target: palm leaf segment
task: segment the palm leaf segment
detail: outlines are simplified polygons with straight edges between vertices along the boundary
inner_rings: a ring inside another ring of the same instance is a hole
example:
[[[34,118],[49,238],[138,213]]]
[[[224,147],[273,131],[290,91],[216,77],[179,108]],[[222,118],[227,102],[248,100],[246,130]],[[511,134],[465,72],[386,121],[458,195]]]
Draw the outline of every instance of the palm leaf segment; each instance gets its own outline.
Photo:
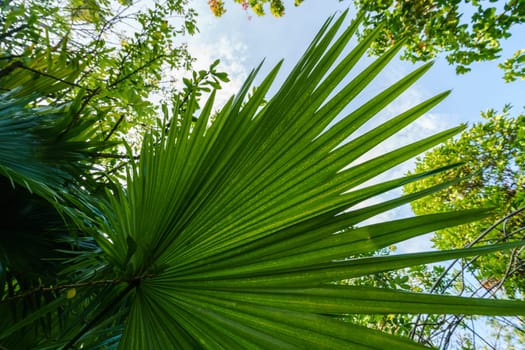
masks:
[[[274,97],[261,108],[262,101],[277,73],[279,65],[268,74],[251,98],[245,99],[257,71],[251,74],[237,96],[229,101],[219,113],[212,117],[213,93],[194,124],[189,117],[172,128],[160,143],[151,137],[144,141],[141,158],[129,170],[127,187],[109,197],[108,204],[101,209],[108,217],[98,224],[102,233],[97,240],[112,262],[135,285],[130,313],[120,345],[122,349],[221,348],[350,348],[354,349],[419,348],[419,344],[340,321],[337,317],[349,313],[435,313],[524,314],[524,303],[412,294],[390,290],[334,285],[333,281],[414,265],[493,251],[503,246],[361,259],[346,259],[353,255],[374,250],[430,231],[476,219],[486,214],[481,211],[437,214],[354,228],[361,221],[427,194],[436,188],[354,210],[356,204],[429,174],[405,177],[358,189],[366,181],[456,134],[462,128],[454,128],[356,165],[348,166],[368,151],[413,121],[444,98],[447,92],[431,98],[369,132],[344,143],[356,130],[418,79],[430,66],[425,64],[348,115],[340,116],[343,109],[387,64],[399,47],[388,52],[348,83],[336,90],[366,49],[373,36],[362,42],[332,68],[357,27],[356,21],[336,38],[344,19],[342,15],[328,21]]]

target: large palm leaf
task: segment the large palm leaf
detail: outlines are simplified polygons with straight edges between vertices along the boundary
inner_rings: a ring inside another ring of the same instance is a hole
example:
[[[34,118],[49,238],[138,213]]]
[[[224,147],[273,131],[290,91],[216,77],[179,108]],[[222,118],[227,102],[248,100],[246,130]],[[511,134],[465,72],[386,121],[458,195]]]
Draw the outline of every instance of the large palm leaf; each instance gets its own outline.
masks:
[[[43,348],[70,347],[78,342],[85,348],[95,348],[93,338],[101,348],[119,345],[121,349],[236,348],[351,348],[360,349],[419,348],[419,344],[342,321],[344,315],[351,313],[401,313],[525,314],[525,304],[518,302],[459,298],[409,293],[393,290],[337,285],[334,281],[415,265],[504,249],[514,244],[450,251],[355,259],[350,258],[418,235],[483,217],[484,211],[455,212],[424,216],[359,227],[362,221],[444,187],[447,183],[420,192],[360,208],[355,207],[365,200],[447,168],[366,186],[367,181],[459,132],[460,126],[358,164],[354,162],[374,147],[412,122],[442,100],[447,92],[431,98],[365,134],[344,143],[355,131],[416,81],[430,66],[422,66],[348,115],[341,115],[346,105],[365,88],[396,54],[398,47],[388,52],[349,82],[341,84],[373,40],[371,36],[346,55],[340,57],[357,26],[355,22],[337,36],[345,15],[327,22],[277,93],[263,106],[263,100],[278,72],[280,64],[270,72],[251,97],[246,98],[258,70],[251,74],[237,96],[233,98],[217,113],[213,114],[213,94],[200,112],[200,118],[194,123],[191,117],[195,111],[188,107],[186,117],[174,122],[163,138],[145,137],[140,160],[129,167],[126,186],[108,193],[107,201],[93,201],[96,215],[82,216],[82,225],[89,217],[96,228],[94,235],[114,275],[104,288],[105,299],[86,297],[76,305],[87,309],[51,342],[41,343]],[[18,325],[0,333],[0,340],[41,316],[69,302],[57,300]],[[121,340],[117,335],[123,314],[125,328]],[[74,312],[69,314],[68,324],[75,316]]]
[[[231,348],[419,348],[415,343],[341,321],[338,317],[350,313],[403,313],[525,314],[524,303],[413,294],[391,290],[334,285],[334,281],[425,263],[489,252],[511,246],[484,247],[472,249],[357,259],[346,258],[438,229],[483,217],[484,211],[456,212],[424,216],[355,228],[361,221],[427,194],[438,187],[355,210],[356,204],[429,174],[404,177],[357,189],[367,181],[402,162],[456,134],[461,128],[454,128],[356,165],[347,166],[368,151],[412,122],[444,98],[447,92],[436,96],[347,143],[342,143],[376,113],[391,102],[422,75],[430,66],[422,66],[348,115],[340,115],[343,109],[385,66],[396,53],[397,47],[388,52],[349,82],[337,88],[367,48],[373,36],[363,41],[333,66],[357,27],[355,22],[340,35],[336,35],[344,20],[343,16],[329,20],[276,94],[261,108],[262,102],[280,66],[272,70],[248,100],[246,96],[257,72],[251,74],[239,93],[212,117],[213,93],[194,125],[189,117],[173,127],[160,142],[146,137],[140,160],[129,169],[127,187],[110,195],[108,204],[100,208],[106,218],[99,222],[99,243],[117,270],[127,278],[131,309],[120,345],[122,349]]]

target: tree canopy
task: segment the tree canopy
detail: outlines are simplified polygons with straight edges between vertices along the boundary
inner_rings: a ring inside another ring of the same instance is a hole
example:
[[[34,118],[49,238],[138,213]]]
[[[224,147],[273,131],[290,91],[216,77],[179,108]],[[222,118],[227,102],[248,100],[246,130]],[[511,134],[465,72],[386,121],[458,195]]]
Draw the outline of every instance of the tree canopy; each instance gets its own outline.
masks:
[[[494,242],[522,240],[525,228],[525,196],[524,169],[525,121],[523,113],[511,114],[510,106],[506,106],[501,113],[491,109],[482,113],[482,121],[474,124],[456,139],[450,140],[417,159],[415,172],[454,162],[461,162],[461,166],[440,176],[423,180],[421,184],[410,184],[404,187],[407,193],[456,177],[464,179],[444,191],[433,194],[426,199],[413,202],[412,207],[416,214],[423,215],[431,212],[462,208],[485,207],[494,208],[494,214],[486,219],[458,227],[436,231],[433,240],[438,249],[472,246]],[[452,262],[442,274],[433,278],[431,292],[441,288],[443,293],[452,293],[498,297],[505,296],[522,299],[524,294],[524,251],[521,249]],[[524,322],[522,318],[493,318],[486,320],[483,333],[477,333],[465,318],[436,318],[426,316],[418,319],[411,333],[419,339],[434,339],[434,345],[441,347],[449,343],[451,334],[457,329],[467,330],[462,337],[469,348],[475,349],[475,337],[487,344],[494,343],[495,348],[513,348],[524,341]],[[429,324],[443,324],[443,331],[437,332],[434,327],[428,327]],[[419,277],[411,272],[407,275],[419,281]]]
[[[170,0],[162,3],[154,2],[147,4],[129,1],[71,1],[65,2],[55,0],[35,1],[14,1],[8,2],[0,8],[1,34],[0,50],[4,63],[7,59],[12,64],[4,68],[6,73],[14,69],[31,71],[35,74],[52,76],[52,72],[46,71],[47,56],[60,51],[63,61],[80,74],[74,79],[62,79],[69,85],[58,94],[46,94],[46,98],[59,104],[69,100],[83,90],[82,112],[97,119],[99,134],[108,139],[124,134],[134,128],[149,128],[157,109],[152,102],[153,97],[162,95],[163,90],[168,90],[163,96],[171,96],[174,91],[168,79],[172,78],[164,72],[180,68],[189,69],[192,60],[181,37],[195,32],[195,12],[182,0]],[[35,66],[28,66],[28,61]]]
[[[48,102],[57,105],[64,104],[82,95],[76,115],[70,122],[71,129],[81,120],[91,119],[96,126],[93,131],[98,139],[106,141],[121,141],[124,137],[137,153],[143,133],[158,125],[159,104],[154,101],[166,101],[169,105],[176,95],[186,105],[193,96],[211,88],[220,88],[220,83],[228,80],[227,74],[218,70],[218,60],[206,70],[191,72],[192,60],[182,37],[196,33],[196,14],[186,0],[171,0],[162,2],[126,1],[70,1],[65,3],[57,0],[33,1],[10,1],[0,8],[1,37],[0,46],[0,59],[9,65],[3,66],[2,75],[15,72],[6,79],[13,79],[24,71],[39,76],[41,80],[49,79],[63,82],[58,93],[51,91],[39,91]],[[127,158],[122,148],[115,145],[98,154],[99,158],[103,158],[100,176],[106,177],[118,174]],[[178,81],[183,82],[184,89],[174,88]],[[58,67],[53,68],[53,60],[59,58]],[[176,74],[177,70],[187,73]]]
[[[361,39],[380,25],[383,29],[371,46],[370,53],[376,55],[384,52],[402,40],[405,48],[401,57],[414,62],[431,60],[442,52],[450,64],[456,66],[456,73],[466,73],[474,62],[491,61],[500,58],[502,50],[501,43],[512,35],[512,29],[516,26],[525,23],[525,2],[519,0],[493,1],[419,0],[415,1],[393,0],[351,0],[357,12],[362,14],[364,19],[358,35]],[[509,81],[525,78],[525,50],[518,50],[498,66],[504,70],[504,80]],[[271,13],[278,18],[285,14],[285,2],[280,0],[234,0],[246,9],[250,9],[259,16],[266,15],[264,8],[269,6]],[[223,1],[210,1],[210,8],[215,15],[220,16],[225,12]],[[293,5],[298,6],[303,2],[295,0]]]
[[[522,239],[525,227],[525,212],[516,212],[525,208],[525,115],[521,114],[511,116],[509,107],[505,107],[501,114],[492,109],[482,113],[483,121],[474,124],[458,138],[450,140],[417,159],[414,172],[423,172],[434,167],[458,162],[462,165],[439,176],[425,179],[419,183],[405,186],[406,193],[417,192],[421,189],[452,178],[464,178],[461,182],[426,198],[412,203],[412,208],[416,214],[421,215],[437,211],[485,207],[494,207],[494,215],[480,221],[463,226],[438,231],[433,239],[437,248],[444,249],[467,246],[472,243],[510,241]],[[524,265],[525,254],[521,249],[514,252],[478,258],[471,266],[479,279],[489,286],[501,283],[508,295],[515,297],[525,292]],[[516,213],[496,228],[486,232],[494,223],[512,213]]]

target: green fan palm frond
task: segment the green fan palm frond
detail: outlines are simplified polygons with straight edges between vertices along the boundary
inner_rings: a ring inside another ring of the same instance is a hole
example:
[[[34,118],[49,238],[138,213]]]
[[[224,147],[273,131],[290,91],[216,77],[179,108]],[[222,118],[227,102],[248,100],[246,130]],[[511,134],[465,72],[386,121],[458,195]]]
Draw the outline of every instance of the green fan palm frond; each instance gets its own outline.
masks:
[[[194,124],[189,117],[172,128],[161,142],[146,137],[140,159],[129,168],[127,187],[110,195],[107,204],[101,207],[106,219],[99,222],[98,242],[118,271],[129,280],[131,309],[120,345],[121,349],[234,348],[350,348],[355,349],[420,348],[420,344],[341,321],[340,317],[350,313],[406,313],[525,314],[525,304],[518,302],[458,298],[361,287],[334,285],[334,281],[415,265],[505,249],[514,245],[491,246],[461,250],[353,259],[348,258],[444,227],[482,218],[487,213],[481,210],[430,215],[358,227],[363,220],[423,196],[448,184],[359,209],[354,207],[367,199],[444,169],[363,187],[365,182],[458,133],[462,128],[454,128],[355,165],[350,164],[415,120],[443,99],[447,93],[433,97],[349,142],[344,143],[356,130],[397,97],[431,67],[425,64],[348,115],[340,115],[346,105],[369,84],[396,54],[398,46],[389,51],[352,80],[338,88],[373,38],[363,41],[347,55],[339,57],[357,27],[357,21],[337,36],[344,20],[343,16],[329,20],[275,95],[261,108],[262,102],[280,66],[272,70],[249,99],[244,101],[258,70],[250,75],[240,92],[212,118],[213,93]]]
[[[214,92],[194,122],[195,106],[186,109],[186,116],[172,125],[162,138],[145,137],[139,161],[130,161],[126,185],[108,192],[107,200],[92,203],[97,215],[86,213],[96,227],[95,238],[112,270],[114,285],[105,286],[108,292],[103,305],[83,299],[90,311],[74,324],[78,326],[87,318],[91,321],[58,337],[54,347],[94,347],[93,339],[105,339],[96,346],[129,350],[152,349],[324,349],[419,349],[423,345],[343,321],[344,316],[353,313],[446,313],[500,315],[525,314],[524,302],[475,299],[411,293],[394,290],[337,285],[340,280],[416,265],[490,252],[513,247],[521,243],[449,251],[362,258],[351,258],[431,231],[485,217],[486,210],[434,214],[370,225],[361,224],[364,220],[448,186],[451,182],[368,206],[364,201],[455,165],[370,185],[366,182],[463,130],[457,127],[362,162],[355,162],[383,141],[396,134],[446,97],[447,91],[422,103],[357,137],[355,131],[395,99],[431,67],[422,66],[347,115],[344,109],[385,67],[401,46],[394,47],[347,83],[346,78],[381,28],[346,54],[344,50],[358,26],[357,20],[339,34],[347,14],[329,19],[275,95],[263,104],[281,64],[273,68],[251,96],[247,97],[259,69],[254,70],[238,93],[217,114],[213,113]],[[121,339],[107,326],[124,327]]]
[[[339,317],[351,313],[412,313],[525,314],[525,303],[457,298],[351,286],[334,285],[334,281],[415,265],[505,249],[513,245],[483,247],[462,250],[352,259],[348,258],[441,228],[482,218],[486,211],[456,212],[423,216],[356,228],[363,220],[423,196],[448,184],[359,209],[354,207],[367,199],[445,169],[362,187],[365,182],[458,133],[462,128],[454,128],[355,165],[349,165],[440,102],[448,93],[433,97],[349,142],[344,143],[357,129],[390,103],[427,71],[430,65],[424,65],[349,114],[341,115],[346,105],[369,84],[396,54],[399,46],[389,51],[349,82],[338,88],[373,39],[364,40],[347,55],[340,57],[357,26],[355,21],[339,35],[335,35],[344,23],[344,15],[329,20],[275,95],[262,107],[262,102],[279,69],[279,65],[270,72],[250,98],[245,100],[258,70],[250,75],[240,92],[212,117],[213,93],[194,124],[189,116],[171,129],[160,142],[151,137],[145,139],[140,159],[129,168],[127,186],[109,196],[108,202],[99,209],[106,215],[99,223],[98,241],[112,263],[129,282],[131,309],[120,345],[120,349],[225,348],[350,348],[354,349],[421,348],[413,342],[341,321]]]

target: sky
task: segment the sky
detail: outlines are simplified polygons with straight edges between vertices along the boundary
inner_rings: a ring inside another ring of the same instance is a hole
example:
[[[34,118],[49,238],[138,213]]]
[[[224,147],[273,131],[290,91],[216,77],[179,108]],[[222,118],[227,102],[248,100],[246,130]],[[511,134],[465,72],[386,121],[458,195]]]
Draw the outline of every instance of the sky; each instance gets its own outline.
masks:
[[[221,61],[219,68],[230,75],[231,82],[225,86],[219,95],[219,104],[237,91],[250,71],[264,59],[263,73],[268,71],[281,59],[285,60],[279,77],[284,78],[304,51],[320,27],[329,16],[351,7],[350,17],[355,13],[350,2],[331,0],[306,0],[301,6],[295,7],[289,3],[284,17],[277,19],[269,15],[260,18],[245,11],[231,1],[226,1],[227,11],[221,18],[213,17],[205,1],[191,2],[198,14],[198,26],[200,33],[188,39],[189,50],[196,59],[195,69],[205,69],[218,57]],[[481,120],[479,112],[491,108],[501,110],[507,102],[514,106],[514,113],[520,112],[525,105],[525,80],[504,84],[502,73],[495,62],[474,64],[470,73],[460,76],[456,75],[453,67],[448,65],[443,57],[439,57],[430,71],[411,88],[378,115],[375,122],[365,125],[362,130],[370,129],[380,121],[404,111],[410,107],[445,90],[452,89],[452,94],[443,102],[398,135],[372,151],[371,155],[378,155],[386,150],[406,144],[462,123],[471,123]],[[418,66],[395,58],[382,74],[346,110],[350,110],[407,74]],[[504,50],[501,61],[523,47],[520,39],[525,38],[525,27],[515,29],[512,38],[503,43]],[[398,244],[398,252],[410,252],[432,249],[429,235]],[[368,223],[413,215],[409,207],[405,206],[397,210],[383,214],[372,219]],[[413,160],[375,179],[384,180],[400,176],[413,168]],[[374,200],[378,201],[401,193],[397,191]],[[372,59],[366,59],[360,67],[364,67]]]

